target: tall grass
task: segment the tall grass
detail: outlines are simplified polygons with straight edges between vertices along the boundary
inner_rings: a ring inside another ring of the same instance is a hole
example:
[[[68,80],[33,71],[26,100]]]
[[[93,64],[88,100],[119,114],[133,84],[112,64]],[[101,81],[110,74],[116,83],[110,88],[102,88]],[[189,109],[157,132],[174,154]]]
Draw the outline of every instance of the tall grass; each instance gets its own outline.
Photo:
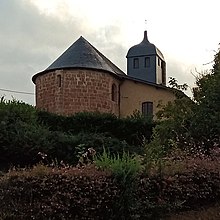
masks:
[[[95,164],[99,169],[111,171],[114,178],[121,190],[120,199],[115,202],[115,211],[113,215],[115,219],[133,219],[133,211],[136,207],[138,205],[134,196],[134,194],[136,187],[137,177],[141,170],[141,161],[137,157],[133,156],[128,153],[124,152],[121,156],[119,154],[115,155],[112,155],[104,149],[102,154],[96,157],[94,161]]]
[[[119,154],[115,155],[115,154],[112,155],[104,149],[102,154],[97,156],[94,161],[95,165],[100,169],[103,170],[107,170],[111,171],[113,175],[116,179],[122,183],[126,183],[128,181],[134,180],[135,178],[139,173],[141,169],[141,163],[138,157],[132,156],[124,151],[121,156]]]

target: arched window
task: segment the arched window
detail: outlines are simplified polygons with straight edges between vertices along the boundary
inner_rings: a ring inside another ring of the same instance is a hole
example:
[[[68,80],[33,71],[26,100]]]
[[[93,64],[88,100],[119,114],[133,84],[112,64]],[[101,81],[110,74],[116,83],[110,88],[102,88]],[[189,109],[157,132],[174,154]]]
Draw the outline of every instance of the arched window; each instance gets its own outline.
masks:
[[[116,103],[117,99],[117,86],[114,84],[112,84],[112,94],[111,92],[112,96],[112,101],[115,101]]]

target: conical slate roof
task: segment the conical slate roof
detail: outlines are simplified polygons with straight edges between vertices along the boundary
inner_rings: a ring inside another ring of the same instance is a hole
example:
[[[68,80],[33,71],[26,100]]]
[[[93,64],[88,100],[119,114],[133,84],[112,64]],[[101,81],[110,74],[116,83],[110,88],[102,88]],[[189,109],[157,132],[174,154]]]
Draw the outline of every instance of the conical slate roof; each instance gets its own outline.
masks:
[[[158,55],[163,61],[164,59],[164,57],[160,50],[153,44],[149,42],[147,34],[147,31],[145,31],[144,34],[144,38],[142,42],[130,48],[128,52],[126,57],[128,58],[131,57],[143,56],[154,55]]]
[[[43,74],[50,71],[61,69],[82,68],[91,69],[102,70],[107,71],[116,75],[125,75],[125,73],[121,70],[108,59],[85,39],[81,36],[78,40],[73,43],[63,54],[59,57],[45,70],[33,76],[33,81],[34,83],[36,78],[39,74]]]

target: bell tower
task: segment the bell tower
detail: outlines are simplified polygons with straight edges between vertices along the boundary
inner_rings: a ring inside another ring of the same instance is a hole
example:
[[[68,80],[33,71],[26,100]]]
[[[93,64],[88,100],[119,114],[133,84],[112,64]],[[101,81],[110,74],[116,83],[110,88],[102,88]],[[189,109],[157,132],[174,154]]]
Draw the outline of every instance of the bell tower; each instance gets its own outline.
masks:
[[[144,31],[144,37],[141,43],[138,44],[134,46],[129,49],[126,57],[127,59],[127,74],[132,77],[152,83],[166,85],[166,64],[163,55],[159,49],[153,44],[149,42],[148,38],[147,31]]]

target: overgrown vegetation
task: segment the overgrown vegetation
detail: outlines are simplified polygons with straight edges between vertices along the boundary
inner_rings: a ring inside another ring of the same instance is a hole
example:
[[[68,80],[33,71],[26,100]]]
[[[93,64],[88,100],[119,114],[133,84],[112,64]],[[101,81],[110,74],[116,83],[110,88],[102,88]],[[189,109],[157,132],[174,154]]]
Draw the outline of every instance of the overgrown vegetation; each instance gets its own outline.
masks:
[[[2,201],[0,208],[0,219],[125,219],[159,219],[166,214],[180,211],[197,209],[201,206],[213,204],[220,201],[220,159],[220,107],[220,50],[215,57],[212,71],[197,78],[192,100],[176,90],[177,99],[173,103],[169,103],[158,112],[158,120],[155,122],[138,114],[122,119],[110,114],[91,113],[85,112],[76,114],[70,117],[59,116],[37,110],[31,106],[17,101],[7,101],[2,98],[0,102],[0,164],[4,169],[11,165],[21,166],[21,169],[16,168],[7,173],[0,173],[0,197]],[[74,166],[78,163],[80,156],[89,148],[94,148],[97,154],[94,163],[76,168]],[[175,79],[171,78],[171,87],[186,90],[186,84],[179,85]]]
[[[132,115],[125,118],[119,118],[113,114],[106,113],[92,112],[81,112],[77,113],[72,116],[68,117],[59,115],[52,114],[47,112],[38,111],[37,115],[39,123],[47,126],[52,131],[68,132],[74,135],[81,133],[92,134],[103,134],[110,137],[115,138],[121,141],[125,141],[131,146],[139,146],[142,142],[143,138],[150,139],[155,122],[150,118],[143,117],[140,113],[137,112]]]
[[[115,219],[132,219],[133,214],[134,216],[133,210],[137,205],[135,198],[135,192],[137,188],[137,178],[140,173],[141,169],[141,163],[140,159],[136,156],[130,156],[129,153],[123,152],[122,156],[118,155],[112,155],[104,149],[103,153],[95,158],[95,164],[99,169],[104,170],[109,170],[112,174],[114,179],[118,186],[120,190],[120,199],[116,202],[115,200],[115,206],[117,207],[117,211],[115,214]]]
[[[126,172],[121,169],[123,165],[127,166],[127,171],[137,163],[131,162],[134,158],[126,156],[122,159],[101,155],[108,158],[103,160],[111,164],[117,163],[113,168],[108,168],[103,171],[91,165],[81,168],[75,168],[65,167],[61,168],[38,165],[32,169],[12,170],[0,178],[0,196],[1,200],[0,209],[0,219],[60,219],[162,219],[172,213],[188,210],[196,210],[203,206],[207,206],[219,200],[220,196],[220,176],[218,171],[220,167],[219,157],[212,160],[209,158],[204,159],[192,158],[186,160],[176,161],[174,165],[171,159],[165,161],[163,168],[163,175],[159,177],[156,169],[147,175],[143,173],[138,175],[137,165],[130,176],[125,175],[131,172]],[[134,188],[125,189],[122,184],[125,179],[126,186],[129,186],[129,180],[135,181]],[[114,169],[114,174],[110,171]]]
[[[78,113],[70,117],[61,116],[39,111],[27,104],[15,100],[11,101],[7,101],[2,98],[0,102],[0,166],[7,167],[16,165],[23,166],[36,164],[40,159],[37,153],[42,152],[48,155],[47,160],[43,162],[48,163],[56,159],[59,163],[62,159],[66,163],[73,165],[77,164],[80,156],[88,147],[93,147],[97,153],[101,153],[104,146],[112,154],[122,154],[123,151],[140,154],[144,152],[142,144],[142,138],[150,139],[154,123],[151,119],[147,119],[137,114],[133,116],[121,119],[112,114],[91,113],[87,112]]]
[[[193,90],[193,100],[183,96],[178,97],[174,102],[164,106],[158,114],[158,118],[162,119],[156,127],[154,131],[154,136],[157,138],[152,140],[157,141],[163,148],[172,150],[173,146],[187,151],[194,154],[209,154],[215,147],[219,148],[220,138],[220,85],[220,51],[218,51],[214,60],[213,70],[205,74],[200,74],[196,80],[196,86]]]

